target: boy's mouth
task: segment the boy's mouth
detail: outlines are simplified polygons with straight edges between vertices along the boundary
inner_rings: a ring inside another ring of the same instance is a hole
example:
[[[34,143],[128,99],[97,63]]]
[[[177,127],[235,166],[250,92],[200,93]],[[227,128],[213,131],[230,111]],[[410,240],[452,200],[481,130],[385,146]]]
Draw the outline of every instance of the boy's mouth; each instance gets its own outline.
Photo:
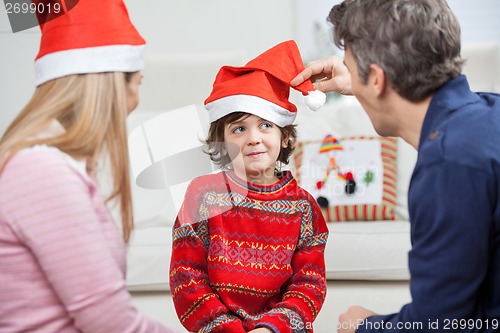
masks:
[[[247,156],[250,157],[257,157],[265,153],[263,152],[262,152],[258,151],[260,152],[255,152],[247,153]]]

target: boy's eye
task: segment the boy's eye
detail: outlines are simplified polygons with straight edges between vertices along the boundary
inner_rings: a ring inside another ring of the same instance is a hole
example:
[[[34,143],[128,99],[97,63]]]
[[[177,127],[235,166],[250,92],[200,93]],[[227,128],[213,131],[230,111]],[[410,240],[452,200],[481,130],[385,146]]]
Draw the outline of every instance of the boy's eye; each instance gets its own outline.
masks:
[[[273,127],[271,123],[267,122],[265,122],[261,124],[261,127],[265,129],[268,129]]]
[[[242,133],[244,131],[244,127],[240,126],[236,127],[231,131],[234,133]]]

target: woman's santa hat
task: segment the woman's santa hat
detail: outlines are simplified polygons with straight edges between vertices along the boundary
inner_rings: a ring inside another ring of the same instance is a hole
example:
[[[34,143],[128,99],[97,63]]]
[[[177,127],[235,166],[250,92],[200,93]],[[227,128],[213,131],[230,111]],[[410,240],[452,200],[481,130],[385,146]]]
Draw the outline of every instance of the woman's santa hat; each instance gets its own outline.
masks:
[[[134,72],[143,69],[143,53],[145,42],[131,22],[123,0],[86,0],[78,2],[75,6],[59,17],[40,23],[42,35],[40,49],[35,61],[36,86],[53,79],[73,74],[108,72]]]
[[[205,106],[209,113],[210,122],[213,122],[231,113],[240,111],[250,113],[272,122],[281,127],[292,124],[296,118],[297,107],[289,101],[290,87],[290,81],[305,68],[298,48],[293,40],[280,43],[255,58],[242,67],[225,66],[220,69],[216,77],[211,94],[205,101]],[[324,93],[314,88],[311,80],[307,80],[301,84],[293,88],[305,95],[305,103],[313,110],[317,110],[324,104],[326,97]]]

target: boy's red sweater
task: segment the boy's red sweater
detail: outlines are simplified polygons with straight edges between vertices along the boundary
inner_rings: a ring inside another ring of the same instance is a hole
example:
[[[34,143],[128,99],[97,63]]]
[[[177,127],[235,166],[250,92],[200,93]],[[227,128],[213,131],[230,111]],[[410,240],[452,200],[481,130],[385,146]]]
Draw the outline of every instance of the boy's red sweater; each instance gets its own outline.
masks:
[[[300,188],[290,172],[286,171],[276,184],[265,186],[246,183],[230,171],[200,177],[192,181],[187,190],[184,202],[176,221],[173,234],[173,247],[170,274],[170,286],[178,316],[187,330],[194,332],[247,332],[257,327],[266,327],[276,333],[305,331],[312,332],[312,324],[324,301],[326,294],[324,251],[329,231],[317,204],[308,192]]]

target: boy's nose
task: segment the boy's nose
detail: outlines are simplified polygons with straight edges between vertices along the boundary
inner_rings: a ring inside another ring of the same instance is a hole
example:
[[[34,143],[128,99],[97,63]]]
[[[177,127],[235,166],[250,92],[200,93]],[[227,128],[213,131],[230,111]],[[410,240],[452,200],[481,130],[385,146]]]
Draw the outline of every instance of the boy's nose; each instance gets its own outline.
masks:
[[[247,142],[248,145],[255,145],[261,143],[262,139],[259,131],[257,130],[251,130],[247,132],[249,134]]]

